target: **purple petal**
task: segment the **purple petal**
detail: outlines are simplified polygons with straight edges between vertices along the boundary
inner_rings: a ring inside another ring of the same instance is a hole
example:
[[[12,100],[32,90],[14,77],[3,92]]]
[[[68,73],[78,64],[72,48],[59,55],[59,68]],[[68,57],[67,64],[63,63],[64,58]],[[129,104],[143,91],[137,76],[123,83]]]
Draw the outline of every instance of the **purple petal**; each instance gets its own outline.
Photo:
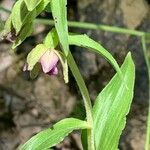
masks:
[[[58,69],[59,68],[55,67],[49,72],[47,73],[50,75],[57,75],[58,73]]]
[[[58,56],[55,54],[56,53],[51,50],[47,50],[49,51],[46,51],[40,59],[40,64],[41,62],[42,69],[44,73],[48,73],[49,72],[55,68],[59,60]]]

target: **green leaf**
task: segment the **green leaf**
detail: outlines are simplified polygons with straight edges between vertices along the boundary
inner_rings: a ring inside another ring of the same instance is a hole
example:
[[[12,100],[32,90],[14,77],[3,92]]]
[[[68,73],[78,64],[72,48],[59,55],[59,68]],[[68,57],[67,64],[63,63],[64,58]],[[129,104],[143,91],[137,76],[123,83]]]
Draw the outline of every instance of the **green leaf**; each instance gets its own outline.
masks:
[[[15,42],[12,47],[12,49],[14,49],[22,43],[25,39],[31,35],[33,27],[33,23],[31,21],[30,23],[26,23],[28,24],[24,26],[18,35],[16,40],[15,41]]]
[[[31,11],[43,0],[24,0],[29,11]]]
[[[36,16],[38,16],[45,8],[46,10],[47,5],[51,3],[49,2],[52,0],[42,0],[40,4],[39,2],[39,4],[36,8]]]
[[[66,4],[67,6],[67,0],[52,0],[51,3],[51,9],[55,24],[56,29],[58,34],[59,39],[65,54],[67,56],[69,51],[68,36],[68,32],[67,17],[67,9]]]
[[[50,3],[46,6],[45,11],[51,13],[51,4]]]
[[[0,33],[3,29],[4,31],[4,22],[0,17]]]
[[[69,35],[69,44],[71,45],[75,45],[83,47],[89,48],[89,50],[90,50],[97,53],[101,55],[107,60],[111,63],[116,70],[116,71],[120,72],[121,75],[120,69],[119,66],[116,61],[110,53],[103,47],[98,43],[93,40],[86,35]]]
[[[23,42],[27,37],[31,35],[32,31],[32,23],[33,21],[40,12],[43,11],[49,2],[51,0],[42,0],[39,4],[34,10],[30,12],[27,8],[24,1],[22,0],[18,0],[20,1],[16,2],[12,10],[12,13],[6,22],[4,30],[1,35],[3,36],[7,36],[8,33],[13,31],[14,32],[16,33],[17,38],[12,48],[14,49],[15,48]],[[14,30],[15,28],[15,32]]]
[[[31,79],[35,79],[38,75],[40,71],[41,65],[38,63],[37,62],[31,71],[30,70],[30,75]]]
[[[33,49],[31,51],[28,55],[27,58],[28,70],[32,70],[35,65],[39,60],[40,58],[49,48],[47,48],[44,44],[40,44],[38,45]]]
[[[57,55],[58,56],[63,68],[63,74],[65,83],[68,83],[69,82],[68,73],[68,66],[65,55],[63,55],[65,54],[60,51],[56,51],[55,49],[55,52]]]
[[[55,28],[53,28],[47,35],[44,40],[44,44],[48,47],[51,48],[55,48],[58,44],[59,41],[57,40],[59,40],[58,37],[57,33]]]
[[[81,138],[83,150],[88,150],[88,146],[87,135],[87,129],[83,129],[85,130],[82,130]]]
[[[23,0],[20,0],[16,2],[12,10],[11,18],[14,29],[15,27],[16,33],[17,34],[18,34],[25,23],[30,22],[34,21],[33,20],[36,16],[36,10],[34,10],[31,12],[29,12]]]
[[[45,8],[50,1],[51,0],[38,0],[38,2],[35,8],[31,11],[30,12],[27,8],[27,6],[24,1],[25,0],[20,0],[16,2],[12,10],[11,16],[9,20],[7,21],[8,23],[7,22],[7,27],[10,31],[10,28],[12,28],[11,23],[12,23],[14,30],[15,28],[16,34],[17,35],[26,23],[27,26],[29,22],[30,23],[33,22],[37,15],[39,15]],[[36,1],[34,0],[35,1],[30,1],[31,3]]]
[[[11,19],[12,21],[11,14],[5,23],[4,29],[4,33],[7,34],[10,32],[11,32],[13,25],[12,27],[12,23]]]
[[[121,68],[122,73],[123,75],[122,79],[120,78],[118,73],[115,75],[109,83],[102,91],[98,96],[94,105],[93,110],[94,129],[94,133],[96,150],[114,150],[118,149],[118,144],[121,133],[125,126],[126,120],[126,115],[128,114],[132,100],[133,96],[134,83],[135,77],[135,68],[130,52],[125,59],[125,60]]]
[[[87,122],[77,119],[73,118],[66,118],[68,119],[64,119],[55,124],[52,128],[47,129],[34,136],[21,147],[20,150],[44,150],[54,146],[60,142],[70,133],[74,130],[90,128],[90,127],[87,123]]]

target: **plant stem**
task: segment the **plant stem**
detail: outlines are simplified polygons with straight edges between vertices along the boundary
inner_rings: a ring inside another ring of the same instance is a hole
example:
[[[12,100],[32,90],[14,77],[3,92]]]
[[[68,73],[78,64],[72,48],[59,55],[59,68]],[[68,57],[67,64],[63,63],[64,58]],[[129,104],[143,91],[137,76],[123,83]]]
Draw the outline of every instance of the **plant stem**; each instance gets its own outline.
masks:
[[[118,33],[127,34],[137,36],[143,36],[141,35],[145,34],[150,36],[150,33],[146,33],[142,31],[140,31],[129,29],[119,27],[115,27],[114,25],[114,27],[106,25],[99,25],[91,23],[78,22],[72,21],[68,21],[68,26],[78,28],[88,29],[99,30],[111,32]],[[35,19],[35,23],[38,24],[53,25],[54,25],[54,21],[53,20],[45,19]],[[7,13],[11,13],[11,11],[3,7],[0,7],[0,10],[5,11]]]
[[[94,145],[94,140],[93,125],[92,109],[92,107],[91,102],[87,88],[83,79],[78,68],[74,59],[71,53],[72,52],[69,52],[67,60],[68,60],[68,63],[73,75],[74,75],[76,81],[78,85],[81,92],[81,94],[83,98],[86,111],[87,121],[91,126],[91,129],[88,129],[87,135],[88,137],[88,150],[95,150]]]
[[[114,25],[114,27],[106,25],[99,25],[91,23],[78,22],[72,21],[68,21],[68,26],[78,28],[88,29],[99,30],[107,31],[116,33],[129,34],[129,35],[142,36],[144,34],[148,35],[149,37],[150,35],[150,33],[146,33],[142,31],[140,31],[129,29],[119,27],[115,27]],[[54,25],[54,21],[53,20],[45,19],[35,19],[35,23],[39,23],[47,25]],[[11,11],[1,6],[0,5],[0,10],[5,11],[7,13],[11,13]]]
[[[3,11],[9,14],[12,12],[10,10],[5,8],[1,6],[0,7],[0,11]]]
[[[149,89],[149,106],[148,113],[147,128],[146,137],[145,150],[149,150],[150,134],[150,65],[148,55],[147,57],[146,43],[145,36],[150,37],[150,33],[146,33],[142,31],[140,31],[128,29],[118,27],[114,27],[106,25],[99,25],[91,23],[87,23],[71,21],[68,21],[68,26],[78,28],[88,29],[99,30],[117,33],[132,35],[141,37],[141,42],[143,47],[143,51],[147,67],[148,71]],[[92,111],[92,107],[88,91],[85,84],[83,79],[71,53],[69,53],[68,60],[70,68],[75,78],[81,92],[85,105],[87,117],[87,121],[91,126],[91,127],[93,126]],[[94,150],[94,136],[93,131],[92,129],[88,131],[88,138],[89,150]],[[34,23],[35,22],[37,24],[54,25],[54,21],[53,20],[45,19],[35,19]],[[11,13],[11,11],[0,6],[0,11],[4,11],[7,13]]]
[[[106,25],[99,25],[91,23],[76,22],[74,21],[68,21],[68,25],[69,27],[73,27],[87,29],[99,30],[111,32],[118,33],[127,34],[137,36],[141,36],[145,33],[144,32],[135,30],[122,28],[118,27],[114,27]],[[54,21],[53,20],[43,19],[36,19],[35,22],[37,24],[53,25],[54,25]]]
[[[141,41],[143,49],[144,57],[146,62],[148,73],[148,91],[149,97],[148,95],[149,99],[149,104],[148,111],[147,126],[146,137],[145,150],[149,150],[150,138],[150,65],[148,56],[147,51],[146,42],[145,38],[145,34],[141,37]]]

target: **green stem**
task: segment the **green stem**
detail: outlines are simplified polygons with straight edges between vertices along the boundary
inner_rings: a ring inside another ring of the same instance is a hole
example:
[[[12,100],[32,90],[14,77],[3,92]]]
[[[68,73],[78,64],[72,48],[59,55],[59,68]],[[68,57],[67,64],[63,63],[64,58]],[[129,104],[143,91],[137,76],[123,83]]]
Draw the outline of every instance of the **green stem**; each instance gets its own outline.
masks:
[[[94,145],[94,140],[93,125],[92,109],[92,107],[91,102],[87,88],[83,79],[78,68],[74,59],[71,53],[72,52],[69,52],[67,60],[68,60],[68,63],[73,75],[74,75],[76,81],[78,85],[82,95],[84,102],[86,111],[87,121],[91,126],[91,129],[88,130],[88,135],[87,133],[88,139],[88,149],[91,150],[95,150]]]
[[[140,31],[128,29],[118,27],[114,27],[105,25],[99,25],[91,23],[76,22],[72,21],[68,21],[68,26],[73,27],[87,29],[99,30],[117,33],[127,34],[129,35],[140,36],[143,48],[144,58],[145,56],[146,64],[148,69],[149,87],[149,102],[148,117],[147,126],[146,139],[145,150],[149,150],[150,134],[150,68],[149,70],[150,66],[149,61],[147,55],[146,47],[146,43],[145,36],[150,37],[150,33],[147,33]],[[92,111],[91,101],[90,100],[87,88],[75,62],[71,54],[71,52],[68,57],[68,60],[70,68],[76,80],[82,95],[85,105],[87,117],[87,122],[93,126]],[[88,136],[89,150],[94,150],[94,143],[93,130],[89,130],[88,132]],[[43,19],[36,19],[35,22],[37,24],[54,25],[54,21],[53,20]],[[4,11],[7,13],[11,13],[11,11],[2,7],[0,7],[0,10]],[[92,140],[92,144],[91,142]]]
[[[118,33],[127,34],[137,36],[142,36],[144,34],[148,35],[149,37],[150,35],[150,33],[146,33],[142,31],[140,31],[129,29],[118,27],[114,27],[106,25],[99,25],[91,23],[76,22],[74,21],[68,21],[68,26],[78,28],[88,29],[99,30],[111,32]],[[53,20],[45,19],[35,19],[35,23],[49,25],[54,25],[54,21]],[[3,7],[0,7],[0,10],[5,11],[7,13],[11,13],[11,11]]]
[[[99,30],[112,32],[117,33],[128,34],[130,35],[141,36],[145,33],[144,32],[135,30],[122,28],[118,27],[114,27],[106,25],[99,25],[91,23],[76,22],[74,21],[68,21],[68,26],[71,27],[79,28],[88,29]],[[53,20],[43,19],[36,19],[35,22],[37,24],[53,25],[54,25],[54,21]]]
[[[149,145],[150,147],[149,143],[150,145],[150,66],[149,59],[147,54],[147,50],[145,36],[144,34],[141,38],[141,42],[142,44],[144,56],[146,63],[148,71],[148,87],[149,101],[148,115],[147,122],[147,126],[146,137],[145,150],[149,150]]]
[[[107,31],[116,33],[129,34],[129,35],[142,36],[144,34],[148,35],[149,37],[150,35],[150,33],[146,33],[142,31],[140,31],[129,29],[118,27],[114,27],[106,25],[99,25],[91,23],[76,22],[74,21],[68,21],[68,26],[78,28],[88,29],[99,30]],[[45,19],[35,19],[35,23],[39,23],[47,25],[54,25],[54,21],[53,20]],[[7,13],[11,13],[11,11],[1,6],[0,5],[0,10],[5,11]]]
[[[12,12],[10,10],[5,8],[1,6],[0,7],[0,11],[3,11],[9,14]]]

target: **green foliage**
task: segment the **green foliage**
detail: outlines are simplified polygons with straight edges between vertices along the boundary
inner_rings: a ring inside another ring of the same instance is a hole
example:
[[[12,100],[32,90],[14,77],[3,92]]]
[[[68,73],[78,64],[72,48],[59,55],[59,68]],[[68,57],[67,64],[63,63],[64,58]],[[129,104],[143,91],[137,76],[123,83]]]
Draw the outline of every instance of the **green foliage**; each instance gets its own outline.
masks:
[[[122,73],[123,75],[121,79],[119,73],[117,73],[102,91],[98,96],[93,107],[93,113],[94,129],[95,145],[95,149],[98,150],[117,150],[118,148],[119,139],[123,129],[124,129],[126,121],[126,115],[128,114],[132,100],[133,96],[133,92],[135,76],[135,67],[132,59],[130,53],[129,53],[126,58],[121,68]],[[85,129],[82,133],[82,142],[84,149],[85,150],[87,150],[87,133]]]
[[[36,16],[36,10],[34,10],[31,12],[29,12],[23,0],[19,0],[14,6],[12,12],[12,23],[14,28],[16,32],[16,34],[18,34],[23,26],[24,26],[25,23],[29,23],[33,21],[33,20]]]
[[[55,28],[53,28],[47,35],[44,40],[44,42],[43,42],[45,46],[51,49],[53,49],[57,46],[59,41],[57,33]],[[65,83],[68,83],[68,66],[65,55],[61,52],[60,51],[56,51],[55,49],[55,53],[57,53],[57,57],[58,56],[63,68],[63,72],[64,78]]]
[[[5,23],[4,28],[4,32],[3,30],[4,34],[5,34],[9,33],[12,29],[13,28],[12,23],[11,19],[12,21],[12,16],[11,14]]]
[[[25,2],[27,7],[29,11],[33,11],[31,10],[35,9],[35,7],[43,0],[24,0],[24,2]]]
[[[11,32],[15,32],[17,38],[12,48],[16,48],[19,45],[30,35],[31,35],[32,31],[33,22],[37,15],[39,15],[45,8],[50,1],[51,0],[43,0],[39,1],[32,11],[29,11],[26,4],[23,0],[18,0],[15,4],[12,10],[12,12],[10,16],[6,22],[5,25],[4,30],[2,34],[2,35],[7,36],[7,34]]]
[[[30,75],[31,79],[35,79],[38,75],[40,71],[41,67],[40,63],[36,63],[32,70],[30,71]]]
[[[28,54],[27,58],[28,70],[32,70],[35,65],[39,60],[41,57],[49,48],[47,47],[43,44],[38,44],[35,48],[31,50],[32,51]]]
[[[120,70],[119,66],[116,61],[110,53],[103,47],[98,43],[91,39],[85,35],[68,35],[67,14],[67,0],[18,0],[14,6],[11,14],[5,25],[5,33],[9,33],[15,30],[16,36],[16,40],[12,47],[14,48],[21,44],[32,32],[32,25],[35,18],[45,9],[52,12],[53,17],[55,26],[47,35],[43,43],[44,44],[39,44],[34,48],[30,52],[27,57],[27,62],[28,66],[27,70],[32,70],[30,73],[32,78],[35,78],[38,74],[40,68],[38,63],[42,55],[48,50],[52,49],[57,55],[63,67],[63,71],[65,82],[68,82],[68,66],[69,66],[78,85],[82,95],[86,112],[86,121],[79,120],[74,118],[65,119],[57,123],[51,128],[43,131],[33,137],[22,146],[19,148],[22,150],[36,150],[47,149],[55,145],[60,142],[71,132],[78,129],[83,129],[83,145],[86,146],[85,149],[92,150],[111,150],[117,149],[119,138],[123,129],[125,125],[126,115],[128,114],[133,94],[134,81],[135,75],[135,71],[133,62],[130,53],[126,58]],[[84,47],[103,56],[107,60],[113,65],[117,72],[116,74],[107,86],[102,91],[97,98],[93,108],[92,107],[89,95],[87,88],[78,68],[74,59],[69,49],[69,44]],[[63,52],[54,50],[54,48],[60,43]],[[115,28],[114,32],[119,32],[118,28]],[[132,32],[133,35],[139,33],[135,32]],[[122,33],[126,32],[124,29]],[[105,29],[110,30],[108,27]],[[102,28],[104,29],[104,25]]]
[[[4,23],[0,17],[0,32],[3,31],[4,27]]]
[[[67,9],[66,4],[67,6],[67,0],[51,0],[51,9],[55,24],[55,26],[58,36],[59,40],[65,55],[66,56],[68,55],[69,51],[68,34],[67,16]],[[66,71],[64,73],[64,77],[66,84],[68,81],[68,68],[67,59],[65,59],[64,71],[65,69]]]
[[[33,21],[37,15],[39,15],[45,8],[50,1],[51,0],[38,0],[38,3],[37,1],[35,6],[34,4],[34,8],[31,10],[33,11],[29,10],[28,11],[28,6],[32,7],[32,6],[31,2],[32,3],[36,3],[34,2],[37,0],[32,1],[28,0],[20,0],[16,2],[12,10],[12,22],[14,27],[16,31],[17,34],[21,29],[24,24],[29,22],[33,22]],[[30,3],[30,4],[31,5],[27,5],[27,3]]]
[[[88,130],[87,139],[86,139],[88,142],[87,148],[90,150],[94,150],[94,143],[93,128],[92,110],[92,107],[89,94],[88,90],[82,77],[75,61],[70,51],[67,58],[68,62],[68,64],[76,81],[78,85],[83,99],[86,112],[86,116],[87,122],[91,124],[92,128],[93,129]]]
[[[60,142],[70,133],[74,130],[82,129],[86,129],[91,127],[87,124],[87,122],[77,119],[71,118],[67,118],[60,121],[50,128],[45,130],[34,136],[22,146],[18,149],[21,150],[42,150],[47,149],[54,146]]]
[[[67,6],[67,0],[51,0],[51,9],[55,24],[56,29],[58,34],[59,39],[61,44],[66,56],[67,56],[69,51],[68,36],[68,32],[67,17],[67,9],[66,4]]]
[[[87,48],[92,51],[97,53],[101,55],[113,65],[116,70],[116,71],[120,72],[120,69],[116,61],[110,53],[103,47],[98,43],[91,39],[86,35],[69,35],[69,44],[71,45],[75,45]]]
[[[23,27],[19,34],[18,35],[12,47],[13,49],[20,45],[27,37],[31,35],[33,28],[32,29],[33,23],[31,22],[29,23]]]
[[[46,9],[47,5],[51,3],[49,2],[52,0],[43,0],[33,9],[36,9],[36,16],[38,16],[42,11]],[[31,10],[31,12],[32,12],[32,11]]]
[[[124,129],[126,121],[126,115],[128,114],[132,100],[133,96],[133,92],[135,76],[135,71],[134,64],[133,62],[130,54],[128,54],[121,68],[122,73],[124,78],[120,78],[119,74],[117,73],[112,79],[109,83],[102,91],[98,96],[94,105],[93,110],[94,130],[94,134],[95,140],[96,150],[116,150],[118,147],[119,138],[123,129]]]
[[[44,43],[47,47],[54,48],[57,46],[59,41],[57,33],[55,28],[53,28],[47,35],[44,40]]]

